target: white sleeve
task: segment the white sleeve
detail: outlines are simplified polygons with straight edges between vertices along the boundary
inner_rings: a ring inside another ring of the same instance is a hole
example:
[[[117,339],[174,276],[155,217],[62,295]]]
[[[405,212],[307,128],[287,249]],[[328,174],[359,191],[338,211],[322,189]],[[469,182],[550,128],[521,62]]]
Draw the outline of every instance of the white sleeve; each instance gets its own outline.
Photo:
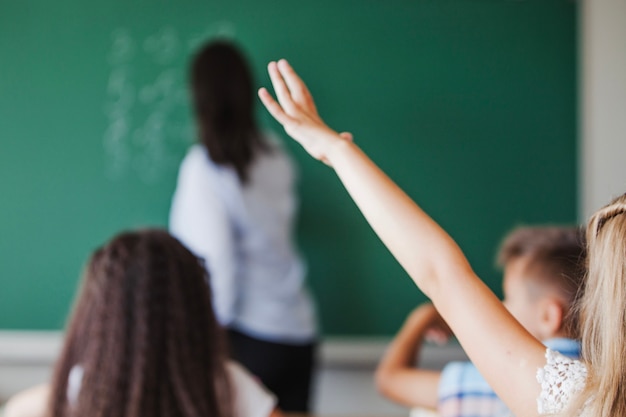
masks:
[[[44,417],[47,413],[47,406],[49,401],[50,391],[50,384],[43,384],[25,390],[18,393],[11,397],[5,405],[4,414],[0,413],[0,415],[4,415],[4,417]]]
[[[192,151],[183,162],[180,169],[177,186],[170,211],[169,231],[195,254],[205,260],[209,274],[214,308],[218,321],[224,326],[233,321],[236,298],[236,263],[233,231],[224,205],[216,192],[210,168],[204,159],[206,155]]]
[[[546,349],[546,365],[542,368],[538,369],[537,376],[537,380],[541,386],[541,391],[537,401],[539,415],[558,414],[565,410],[572,400],[584,389],[587,376],[587,371],[586,367],[582,362],[566,357],[558,352]]]
[[[268,417],[276,407],[277,403],[276,397],[259,382],[244,368],[235,362],[229,361],[227,364],[227,372],[231,380],[232,388],[232,392],[234,399],[234,417]]]

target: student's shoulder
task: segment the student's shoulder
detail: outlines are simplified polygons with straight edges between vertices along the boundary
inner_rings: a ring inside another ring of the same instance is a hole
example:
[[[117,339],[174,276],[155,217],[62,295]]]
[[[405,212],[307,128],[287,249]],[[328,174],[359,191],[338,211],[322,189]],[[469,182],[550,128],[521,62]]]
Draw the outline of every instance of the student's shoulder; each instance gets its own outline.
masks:
[[[459,408],[463,409],[464,415],[488,416],[499,415],[509,415],[510,413],[504,404],[482,376],[476,367],[470,362],[452,362],[445,366],[442,372],[438,393],[438,411],[443,415],[457,415]]]
[[[50,386],[47,384],[43,384],[25,390],[18,393],[11,397],[5,406],[4,413],[4,417],[44,417],[46,413],[46,405],[48,401],[50,393]]]
[[[268,395],[272,395],[256,376],[251,374],[247,369],[237,362],[232,360],[228,360],[225,365],[226,371],[228,376],[235,387],[240,389],[247,390],[252,387],[253,389],[267,393]]]
[[[235,417],[269,417],[277,404],[277,398],[255,377],[239,363],[230,360],[226,362],[226,370],[234,391],[234,413]]]

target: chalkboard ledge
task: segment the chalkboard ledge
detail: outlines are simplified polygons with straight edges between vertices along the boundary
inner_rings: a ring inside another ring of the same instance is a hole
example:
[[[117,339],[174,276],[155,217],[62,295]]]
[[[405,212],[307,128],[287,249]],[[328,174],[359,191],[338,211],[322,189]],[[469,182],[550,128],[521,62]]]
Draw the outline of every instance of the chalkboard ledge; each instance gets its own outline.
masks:
[[[323,339],[320,349],[320,356],[321,366],[328,368],[375,368],[384,353],[391,339],[390,337],[372,337],[353,336],[349,337],[327,337]],[[448,362],[454,360],[467,360],[467,357],[458,343],[453,342],[442,346],[426,344],[421,353],[421,366],[430,369],[440,369]]]
[[[0,365],[40,365],[51,364],[55,359],[60,351],[63,335],[61,331],[32,331],[0,330]],[[335,368],[371,368],[376,366],[390,341],[390,337],[352,336],[348,337],[340,337],[333,336],[323,338],[320,344],[319,358],[321,366]],[[426,345],[422,353],[422,365],[429,368],[438,369],[449,360],[463,360],[467,358],[457,343],[452,343],[442,346]]]

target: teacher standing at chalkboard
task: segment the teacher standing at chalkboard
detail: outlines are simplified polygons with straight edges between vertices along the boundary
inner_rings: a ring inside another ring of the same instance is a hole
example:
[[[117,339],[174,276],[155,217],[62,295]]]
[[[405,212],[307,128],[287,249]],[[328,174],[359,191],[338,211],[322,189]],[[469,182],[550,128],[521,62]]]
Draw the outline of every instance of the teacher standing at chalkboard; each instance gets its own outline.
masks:
[[[170,231],[197,255],[205,260],[209,272],[217,318],[227,328],[233,357],[244,365],[278,396],[280,408],[286,411],[307,411],[314,359],[316,331],[314,306],[305,285],[305,269],[293,241],[293,230],[297,201],[294,191],[295,174],[292,163],[275,138],[259,129],[254,118],[255,91],[248,66],[240,51],[230,42],[216,41],[205,45],[193,59],[190,71],[190,84],[197,125],[199,143],[191,147],[181,165],[170,214]]]

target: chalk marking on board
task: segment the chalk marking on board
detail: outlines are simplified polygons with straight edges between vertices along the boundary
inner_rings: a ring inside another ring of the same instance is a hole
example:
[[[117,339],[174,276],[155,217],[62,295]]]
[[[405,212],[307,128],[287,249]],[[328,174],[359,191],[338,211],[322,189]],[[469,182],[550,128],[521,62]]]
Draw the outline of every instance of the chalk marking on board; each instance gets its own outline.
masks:
[[[187,106],[189,99],[184,73],[180,70],[181,58],[189,52],[185,47],[195,48],[208,39],[217,38],[235,38],[235,25],[228,21],[220,21],[209,25],[192,36],[183,38],[175,27],[164,26],[142,38],[127,28],[117,28],[112,31],[110,48],[106,56],[109,66],[109,74],[105,88],[106,97],[103,108],[106,119],[106,126],[102,136],[105,161],[105,172],[108,178],[118,180],[131,175],[136,176],[145,183],[156,183],[165,176],[173,175],[177,167],[181,151],[195,140],[195,125],[188,117]],[[154,74],[150,79],[138,78],[138,74]]]
[[[168,64],[174,62],[177,58],[180,52],[181,44],[177,31],[171,27],[164,27],[154,34],[148,37],[143,43],[144,50],[151,56],[153,60],[162,65]]]
[[[111,36],[112,40],[112,44],[111,49],[108,55],[108,61],[111,65],[115,65],[129,62],[134,57],[136,48],[135,44],[128,30],[122,28],[118,28],[113,31]]]

